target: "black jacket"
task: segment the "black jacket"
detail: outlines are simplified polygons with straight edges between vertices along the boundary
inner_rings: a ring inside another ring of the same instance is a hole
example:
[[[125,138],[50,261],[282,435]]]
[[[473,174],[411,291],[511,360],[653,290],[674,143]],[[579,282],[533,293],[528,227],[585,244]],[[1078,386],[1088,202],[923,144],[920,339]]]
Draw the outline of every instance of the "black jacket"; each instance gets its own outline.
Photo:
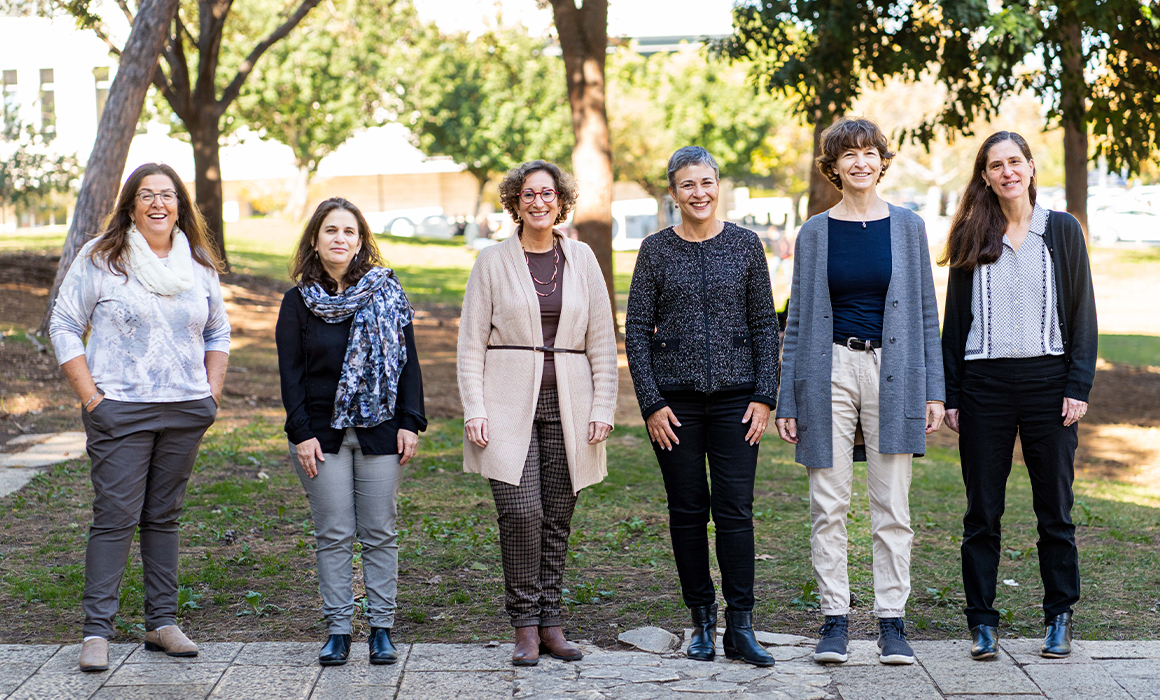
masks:
[[[1044,241],[1051,256],[1058,316],[1068,368],[1068,382],[1065,391],[1065,397],[1087,402],[1094,378],[1098,340],[1096,310],[1089,261],[1082,229],[1076,219],[1066,212],[1051,211],[1044,235]],[[972,302],[974,273],[973,269],[950,269],[942,339],[947,409],[959,409],[967,338],[973,321]]]
[[[291,443],[298,444],[313,437],[317,438],[324,453],[337,453],[346,430],[329,427],[353,317],[337,324],[328,323],[309,311],[297,286],[285,294],[276,325],[276,340],[283,402],[287,415],[285,430]],[[371,428],[355,428],[362,451],[369,455],[397,455],[397,432],[402,429],[418,433],[426,428],[421,372],[411,323],[404,327],[407,360],[400,373],[394,414],[391,419]]]
[[[666,405],[662,392],[692,390],[705,393],[744,390],[752,391],[752,400],[775,407],[779,372],[779,332],[764,247],[755,233],[727,222],[719,235],[698,244],[681,239],[671,227],[647,237],[642,243],[634,271],[628,301],[625,344],[630,369],[641,413],[645,418]]]

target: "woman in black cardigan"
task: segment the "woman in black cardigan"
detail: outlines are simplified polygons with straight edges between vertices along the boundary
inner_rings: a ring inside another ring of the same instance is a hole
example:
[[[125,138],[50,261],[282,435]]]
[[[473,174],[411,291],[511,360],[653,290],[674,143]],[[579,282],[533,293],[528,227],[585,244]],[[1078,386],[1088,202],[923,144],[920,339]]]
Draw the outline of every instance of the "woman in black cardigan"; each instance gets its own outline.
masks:
[[[1001,536],[1000,523],[1016,434],[1030,475],[1040,538],[1037,545],[1044,588],[1043,609],[1047,631],[1041,655],[1054,659],[1070,655],[1072,608],[1081,595],[1078,556],[1072,520],[1074,455],[1078,442],[1078,421],[1085,415],[1094,376],[1098,336],[1092,280],[1083,233],[1075,218],[1064,212],[1047,211],[1036,204],[1035,165],[1026,141],[1014,132],[996,132],[984,142],[977,155],[971,177],[950,230],[946,251],[939,262],[951,266],[942,339],[946,389],[946,424],[960,434],[960,453],[968,502],[961,548],[967,619],[973,640],[971,657],[984,660],[996,656],[999,614],[994,608]]]
[[[626,351],[636,393],[659,462],[667,493],[672,543],[685,604],[690,608],[694,627],[687,656],[708,662],[714,659],[717,616],[716,595],[710,573],[707,527],[711,515],[715,524],[717,557],[727,609],[723,646],[726,657],[768,667],[775,662],[756,641],[752,628],[754,570],[753,493],[759,444],[775,402],[778,379],[779,334],[764,248],[755,233],[716,218],[719,173],[713,158],[702,147],[684,147],[673,154],[668,164],[669,191],[680,209],[682,223],[647,237],[641,246],[631,284],[626,321]],[[712,485],[705,479],[706,458]]]
[[[368,605],[370,663],[391,664],[398,658],[389,633],[394,621],[397,574],[396,497],[406,463],[416,454],[417,433],[426,428],[421,375],[411,322],[413,313],[397,277],[383,263],[364,217],[351,202],[336,197],[321,203],[305,228],[291,265],[296,287],[284,296],[276,328],[281,385],[291,456],[310,503],[316,532],[319,586],[330,635],[318,658],[323,665],[346,664],[351,644],[353,542],[356,536],[360,543]]]

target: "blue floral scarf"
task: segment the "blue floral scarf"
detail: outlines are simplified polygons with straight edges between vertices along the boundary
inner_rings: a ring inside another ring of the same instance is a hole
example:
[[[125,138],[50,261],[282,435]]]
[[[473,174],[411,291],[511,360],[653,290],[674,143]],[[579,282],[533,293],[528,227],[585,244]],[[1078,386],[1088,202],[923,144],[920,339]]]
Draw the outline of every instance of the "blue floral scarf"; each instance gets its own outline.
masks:
[[[350,427],[372,427],[391,419],[394,413],[400,373],[408,358],[403,328],[412,321],[414,314],[398,279],[391,269],[374,267],[354,286],[335,296],[331,296],[316,282],[299,288],[309,310],[327,323],[340,323],[353,316],[352,324],[331,420],[331,427],[338,429]]]

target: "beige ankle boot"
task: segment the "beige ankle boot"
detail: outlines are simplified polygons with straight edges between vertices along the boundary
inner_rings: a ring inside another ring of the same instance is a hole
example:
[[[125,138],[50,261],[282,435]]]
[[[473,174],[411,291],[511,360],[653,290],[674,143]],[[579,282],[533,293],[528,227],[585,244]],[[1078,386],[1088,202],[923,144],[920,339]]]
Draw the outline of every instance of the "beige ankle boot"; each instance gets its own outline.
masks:
[[[156,630],[147,631],[145,637],[145,650],[150,651],[164,651],[167,655],[177,657],[192,657],[198,655],[198,646],[187,638],[177,625],[169,625]]]
[[[108,657],[109,645],[106,639],[95,637],[84,641],[79,659],[79,666],[82,671],[89,672],[100,672],[108,669]]]

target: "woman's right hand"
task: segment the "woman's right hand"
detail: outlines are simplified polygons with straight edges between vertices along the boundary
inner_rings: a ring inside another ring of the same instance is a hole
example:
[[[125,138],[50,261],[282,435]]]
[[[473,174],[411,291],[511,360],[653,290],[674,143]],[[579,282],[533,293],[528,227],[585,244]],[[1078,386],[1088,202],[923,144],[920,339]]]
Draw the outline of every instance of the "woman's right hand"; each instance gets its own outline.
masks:
[[[317,462],[325,462],[325,458],[319,442],[316,438],[311,438],[296,445],[296,452],[299,462],[309,478],[313,479],[318,474]]]
[[[651,414],[646,420],[646,424],[651,440],[667,451],[671,451],[673,444],[679,444],[679,440],[670,426],[682,426],[671,409],[665,406]]]
[[[776,418],[775,423],[778,433],[781,439],[791,444],[798,444],[799,440],[797,428],[796,418]]]
[[[944,422],[950,429],[956,433],[959,433],[959,409],[946,409],[944,416]]]
[[[488,418],[474,418],[465,422],[465,434],[467,440],[481,448],[487,447],[488,441]]]

